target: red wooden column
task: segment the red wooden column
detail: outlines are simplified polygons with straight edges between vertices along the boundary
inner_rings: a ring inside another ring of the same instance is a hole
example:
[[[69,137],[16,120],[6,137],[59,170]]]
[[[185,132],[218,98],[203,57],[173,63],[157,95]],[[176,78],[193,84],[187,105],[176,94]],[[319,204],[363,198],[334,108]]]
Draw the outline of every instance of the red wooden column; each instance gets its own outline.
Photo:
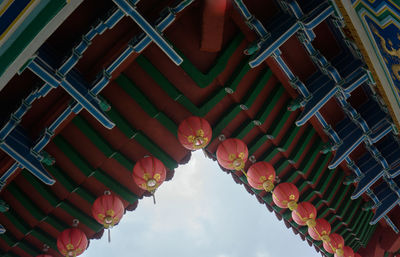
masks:
[[[200,49],[203,51],[212,52],[217,52],[221,50],[223,39],[224,25],[225,21],[225,17],[227,6],[227,0],[206,0],[203,12],[202,27],[202,32],[201,45]]]

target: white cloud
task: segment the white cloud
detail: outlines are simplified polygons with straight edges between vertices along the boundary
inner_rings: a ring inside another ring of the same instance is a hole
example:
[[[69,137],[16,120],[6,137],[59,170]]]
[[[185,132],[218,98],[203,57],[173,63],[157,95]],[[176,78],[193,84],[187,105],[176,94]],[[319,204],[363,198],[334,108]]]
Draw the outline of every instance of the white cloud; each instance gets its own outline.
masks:
[[[257,251],[255,255],[255,257],[272,257],[268,252],[264,251]]]
[[[156,193],[157,204],[153,205],[151,197],[140,200],[138,207],[135,211],[127,213],[119,224],[112,231],[112,244],[106,244],[106,236],[100,241],[94,240],[84,257],[90,257],[116,256],[123,257],[133,256],[150,257],[160,256],[167,257],[179,257],[183,256],[198,257],[260,257],[319,256],[307,243],[303,242],[289,230],[273,215],[241,186],[236,185],[230,176],[220,171],[218,165],[205,157],[200,150],[192,154],[192,160],[185,166],[177,169],[172,180],[162,185]],[[286,247],[290,241],[291,248]]]

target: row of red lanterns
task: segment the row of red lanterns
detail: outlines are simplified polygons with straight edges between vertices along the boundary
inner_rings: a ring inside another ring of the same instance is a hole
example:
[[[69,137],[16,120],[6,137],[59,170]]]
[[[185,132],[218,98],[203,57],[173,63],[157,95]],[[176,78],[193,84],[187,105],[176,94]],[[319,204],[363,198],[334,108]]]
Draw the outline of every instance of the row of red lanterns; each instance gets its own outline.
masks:
[[[264,161],[256,162],[251,165],[246,173],[244,170],[245,164],[248,158],[248,150],[247,146],[241,139],[231,138],[223,141],[219,144],[216,152],[218,163],[223,167],[230,170],[241,171],[247,178],[249,185],[255,189],[270,192],[272,191],[273,202],[280,208],[289,208],[292,212],[292,219],[300,226],[308,225],[308,233],[314,240],[323,241],[323,246],[326,251],[333,254],[338,257],[362,257],[353,251],[351,247],[345,246],[343,237],[336,233],[331,233],[331,227],[328,221],[321,218],[316,220],[317,214],[317,210],[311,203],[307,202],[298,203],[299,197],[299,192],[296,186],[292,183],[285,182],[278,184],[274,189],[274,184],[276,176],[275,170],[272,165]],[[205,119],[192,116],[183,121],[180,125],[178,131],[178,138],[181,144],[186,148],[190,150],[195,150],[203,148],[212,140],[212,132],[211,127]]]
[[[166,169],[163,163],[158,159],[153,156],[146,156],[136,162],[132,172],[133,179],[137,186],[144,190],[148,191],[154,195],[156,189],[166,180]],[[102,224],[105,229],[108,229],[108,237],[110,242],[110,228],[119,223],[124,213],[124,206],[122,200],[114,194],[108,191],[106,191],[104,195],[97,198],[92,206],[92,214],[94,218],[98,223]],[[75,227],[64,230],[57,238],[57,248],[62,255],[68,257],[75,257],[81,254],[86,250],[88,243],[85,233],[76,227]],[[48,255],[38,255],[42,257],[52,257]]]
[[[307,225],[309,235],[315,240],[322,240],[324,249],[328,252],[341,257],[362,257],[358,254],[354,254],[353,250],[349,247],[344,245],[344,239],[336,233],[330,234],[331,228],[330,224],[324,219],[316,219],[316,209],[311,203],[307,202],[297,203],[299,198],[299,192],[296,186],[291,183],[281,183],[273,189],[276,175],[275,170],[272,165],[264,161],[257,162],[251,165],[246,173],[244,170],[245,164],[248,158],[248,150],[246,145],[241,139],[231,138],[220,143],[217,149],[217,159],[220,165],[225,168],[231,170],[242,171],[248,179],[249,185],[256,189],[268,192],[272,191],[273,200],[276,205],[281,208],[289,208],[292,212],[292,218],[298,225],[302,226]],[[153,195],[157,188],[165,181],[166,175],[166,169],[163,163],[153,156],[147,156],[137,161],[133,169],[133,179],[137,186],[144,190],[151,192]],[[193,116],[186,119],[179,125],[178,132],[178,139],[183,146],[190,150],[197,150],[206,147],[210,142],[212,138],[212,130],[207,120]],[[108,192],[96,199],[92,207],[92,214],[94,218],[108,230],[118,223],[124,214],[124,206],[121,200],[116,196]],[[77,228],[70,228],[63,231],[59,236],[57,240],[57,246],[61,254],[68,257],[75,257],[83,253],[87,247],[88,241],[85,233]],[[39,255],[42,257],[49,257],[49,255]]]

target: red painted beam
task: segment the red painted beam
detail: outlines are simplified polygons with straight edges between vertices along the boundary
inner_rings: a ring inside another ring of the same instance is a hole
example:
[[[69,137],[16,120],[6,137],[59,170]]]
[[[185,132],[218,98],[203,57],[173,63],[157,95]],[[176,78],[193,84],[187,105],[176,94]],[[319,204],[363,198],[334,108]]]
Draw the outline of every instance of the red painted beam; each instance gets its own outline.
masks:
[[[227,6],[227,0],[206,0],[203,12],[202,27],[201,50],[209,52],[219,52],[221,49],[223,40],[225,17]]]

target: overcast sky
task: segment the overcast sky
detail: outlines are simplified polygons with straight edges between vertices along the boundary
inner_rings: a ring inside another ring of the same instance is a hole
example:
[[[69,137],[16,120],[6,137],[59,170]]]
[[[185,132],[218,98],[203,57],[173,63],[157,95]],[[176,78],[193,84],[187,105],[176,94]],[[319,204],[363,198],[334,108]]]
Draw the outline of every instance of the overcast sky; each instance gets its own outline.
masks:
[[[107,243],[106,232],[101,240],[92,240],[89,249],[81,256],[90,257],[107,257],[111,256],[126,257],[233,257],[286,257],[290,256],[303,257],[322,256],[314,251],[315,249],[302,240],[290,230],[252,196],[241,186],[236,184],[231,176],[221,171],[216,162],[206,159],[201,151],[193,152],[191,161],[186,165],[176,169],[174,177],[171,181],[162,184],[156,193],[157,204],[153,205],[151,197],[140,200],[138,207],[135,211],[126,213],[119,225],[111,230],[111,244]]]

